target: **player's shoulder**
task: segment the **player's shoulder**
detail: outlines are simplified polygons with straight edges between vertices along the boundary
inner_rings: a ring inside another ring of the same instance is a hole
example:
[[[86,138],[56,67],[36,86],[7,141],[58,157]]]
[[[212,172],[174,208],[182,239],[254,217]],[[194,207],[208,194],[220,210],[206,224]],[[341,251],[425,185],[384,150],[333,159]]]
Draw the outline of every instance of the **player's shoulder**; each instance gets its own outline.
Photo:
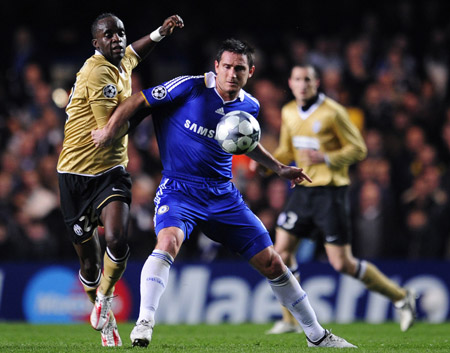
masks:
[[[142,59],[140,57],[135,51],[132,45],[128,45],[125,51],[124,57],[122,58],[121,65],[125,70],[128,74],[131,74],[132,70],[140,63]]]
[[[167,95],[173,99],[176,97],[187,97],[194,94],[198,94],[199,88],[197,87],[205,87],[203,80],[203,76],[183,75],[185,76],[179,76],[153,87],[143,90],[144,95],[149,98],[152,97],[158,101],[163,100]]]
[[[192,86],[190,87],[200,86],[204,85],[203,80],[204,76],[202,75],[195,76],[191,75],[182,75],[184,76],[179,76],[167,81],[163,84],[169,92],[174,89],[178,87],[187,87]]]
[[[282,111],[289,111],[293,110],[297,111],[298,107],[297,103],[295,99],[293,99],[286,103],[282,106]]]
[[[338,113],[345,113],[346,111],[345,107],[341,104],[335,100],[329,97],[324,95],[323,104],[326,107],[337,112]]]
[[[100,81],[107,78],[112,79],[117,79],[117,71],[113,65],[109,62],[101,55],[94,55],[87,60],[85,64],[81,70],[81,73],[85,75],[89,80]]]
[[[281,119],[286,122],[284,123],[288,123],[291,121],[297,121],[298,115],[298,107],[297,103],[295,99],[293,99],[286,103],[281,107]]]
[[[136,59],[140,61],[141,59],[134,49],[131,44],[127,46],[125,51],[124,58],[132,59]]]

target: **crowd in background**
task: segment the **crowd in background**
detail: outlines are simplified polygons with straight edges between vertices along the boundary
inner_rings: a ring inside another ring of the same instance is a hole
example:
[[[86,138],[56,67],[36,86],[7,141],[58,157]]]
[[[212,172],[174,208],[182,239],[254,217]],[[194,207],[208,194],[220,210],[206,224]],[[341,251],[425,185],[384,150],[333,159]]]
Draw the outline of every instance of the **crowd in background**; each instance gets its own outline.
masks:
[[[430,0],[425,2],[404,1],[357,13],[353,21],[344,20],[341,26],[332,28],[340,19],[328,20],[318,8],[302,8],[306,14],[296,17],[286,11],[287,20],[261,31],[270,11],[262,1],[260,10],[267,12],[253,31],[249,27],[207,32],[213,23],[192,22],[196,11],[187,6],[175,11],[185,19],[186,28],[162,42],[133,76],[133,91],[185,74],[197,75],[212,69],[215,48],[229,33],[248,41],[256,48],[256,72],[246,88],[262,104],[259,119],[262,129],[262,143],[270,152],[276,148],[281,120],[281,106],[292,98],[286,82],[294,63],[311,62],[321,71],[321,91],[346,106],[352,119],[362,132],[368,148],[368,158],[350,168],[352,183],[350,191],[355,256],[373,259],[450,259],[450,92],[449,88],[450,22],[446,22],[447,6],[443,2]],[[44,260],[60,261],[77,259],[60,214],[56,166],[63,139],[65,117],[64,106],[76,73],[85,59],[94,53],[90,47],[89,24],[77,25],[72,17],[72,26],[48,26],[54,37],[52,43],[31,25],[18,25],[11,29],[11,37],[1,63],[0,88],[0,261]],[[147,258],[155,242],[153,223],[153,197],[161,176],[161,165],[149,116],[130,137],[128,170],[134,179],[129,238],[132,252],[131,259]],[[248,170],[247,156],[234,158],[234,180],[248,203],[273,235],[277,217],[290,191],[287,182],[276,177],[265,178]],[[210,260],[216,257],[231,258],[235,256],[209,241],[196,229],[180,253],[180,258]],[[155,28],[136,15],[118,9],[114,12],[124,20],[130,42]],[[322,253],[320,244],[311,250],[309,256],[320,260]],[[312,16],[316,26],[305,20],[305,16]],[[91,13],[91,22],[101,10]]]

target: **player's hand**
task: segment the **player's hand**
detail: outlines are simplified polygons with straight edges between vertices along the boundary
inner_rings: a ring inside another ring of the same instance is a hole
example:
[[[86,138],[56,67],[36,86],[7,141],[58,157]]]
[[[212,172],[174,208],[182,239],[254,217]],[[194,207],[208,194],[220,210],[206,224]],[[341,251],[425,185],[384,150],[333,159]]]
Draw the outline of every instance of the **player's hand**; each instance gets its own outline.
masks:
[[[166,19],[160,29],[159,28],[160,35],[165,36],[171,35],[176,27],[180,28],[184,28],[184,23],[181,17],[177,15],[172,15]]]
[[[91,135],[94,145],[98,148],[106,147],[110,145],[111,145],[113,139],[108,136],[105,129],[101,129],[96,129],[91,131]]]
[[[289,166],[286,166],[280,171],[279,176],[280,176],[290,180],[291,182],[291,188],[293,188],[298,184],[299,184],[304,181],[312,182],[312,180],[305,172],[304,173],[302,168],[293,167]]]

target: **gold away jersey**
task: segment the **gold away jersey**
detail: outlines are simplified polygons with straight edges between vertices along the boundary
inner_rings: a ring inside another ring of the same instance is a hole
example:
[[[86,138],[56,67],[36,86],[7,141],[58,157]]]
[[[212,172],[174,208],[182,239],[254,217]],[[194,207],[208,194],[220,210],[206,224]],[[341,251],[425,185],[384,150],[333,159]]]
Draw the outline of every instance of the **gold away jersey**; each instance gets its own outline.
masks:
[[[293,161],[307,173],[314,182],[304,182],[300,185],[309,186],[341,186],[349,184],[348,167],[352,164],[365,158],[367,151],[364,141],[359,131],[351,121],[344,107],[323,94],[319,94],[318,100],[306,111],[302,111],[294,99],[282,108],[282,121],[279,145],[273,155],[284,164],[289,164]],[[327,163],[311,164],[306,153],[308,149],[324,152]]]
[[[91,138],[91,130],[104,127],[115,108],[125,99],[131,95],[131,78],[132,70],[136,67],[140,60],[130,45],[129,45],[121,62],[121,70],[109,62],[98,52],[88,59],[79,71],[66,108],[67,118],[65,125],[63,147],[58,160],[57,170],[61,173],[70,173],[89,176],[99,174],[119,165],[126,167],[128,162],[127,149],[128,139],[127,135],[116,140],[111,146],[104,148],[96,148]],[[126,131],[121,131],[118,135],[122,134]]]

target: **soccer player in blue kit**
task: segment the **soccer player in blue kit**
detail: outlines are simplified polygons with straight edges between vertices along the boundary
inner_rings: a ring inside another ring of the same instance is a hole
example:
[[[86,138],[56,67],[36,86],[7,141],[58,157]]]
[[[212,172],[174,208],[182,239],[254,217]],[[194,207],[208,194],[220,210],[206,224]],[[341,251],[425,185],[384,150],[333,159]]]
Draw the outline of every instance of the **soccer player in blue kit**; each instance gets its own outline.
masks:
[[[103,147],[115,142],[122,124],[134,124],[132,117],[139,109],[150,106],[163,167],[163,176],[155,197],[155,226],[157,241],[155,248],[144,264],[141,275],[141,300],[139,318],[130,335],[133,346],[147,346],[151,340],[156,312],[161,297],[168,282],[169,270],[183,243],[196,225],[209,237],[241,255],[266,278],[278,300],[289,309],[301,325],[306,335],[308,347],[356,347],[321,326],[304,290],[275,251],[268,232],[261,222],[245,203],[240,193],[231,181],[232,155],[222,150],[214,138],[216,125],[223,115],[234,110],[243,110],[257,117],[259,110],[259,102],[242,89],[254,72],[254,50],[248,44],[236,39],[228,39],[222,43],[215,60],[215,73],[210,72],[200,76],[181,76],[157,86],[136,93],[119,105],[104,128],[92,131],[92,137],[97,147]],[[259,144],[248,156],[285,178],[291,180],[292,186],[310,178],[299,168],[282,164]]]

